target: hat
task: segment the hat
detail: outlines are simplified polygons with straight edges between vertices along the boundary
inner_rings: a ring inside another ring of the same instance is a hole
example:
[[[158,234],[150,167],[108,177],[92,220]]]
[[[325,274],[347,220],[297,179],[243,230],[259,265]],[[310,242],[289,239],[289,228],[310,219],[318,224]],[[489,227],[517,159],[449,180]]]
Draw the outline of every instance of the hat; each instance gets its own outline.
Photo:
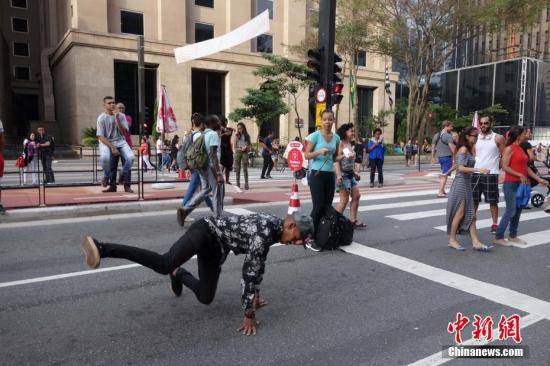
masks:
[[[313,222],[310,216],[301,215],[299,212],[296,212],[291,215],[300,231],[301,235],[301,239],[305,239],[305,238],[313,236]]]

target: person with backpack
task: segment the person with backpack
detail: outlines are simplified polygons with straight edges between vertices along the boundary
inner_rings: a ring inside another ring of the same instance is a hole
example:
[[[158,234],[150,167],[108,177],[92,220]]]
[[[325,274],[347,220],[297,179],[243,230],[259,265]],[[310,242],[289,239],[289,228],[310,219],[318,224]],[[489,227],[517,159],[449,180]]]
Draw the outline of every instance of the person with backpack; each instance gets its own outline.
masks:
[[[529,157],[522,148],[521,145],[529,139],[529,131],[521,126],[515,126],[510,129],[502,158],[502,169],[505,173],[503,189],[506,206],[505,212],[498,225],[493,243],[504,246],[510,246],[509,242],[524,245],[528,244],[524,240],[518,237],[518,229],[522,208],[517,204],[516,192],[521,184],[531,185],[529,178],[533,179],[543,186],[548,186],[548,182],[540,177],[529,168]],[[504,238],[505,231],[509,228],[509,237],[507,241]]]
[[[38,135],[36,143],[36,148],[38,149],[40,158],[42,162],[44,178],[44,184],[55,184],[55,179],[54,174],[52,168],[52,164],[53,156],[55,149],[55,145],[54,138],[46,134],[45,128],[41,126],[37,128]]]
[[[244,313],[242,324],[238,330],[244,335],[256,335],[258,322],[255,317],[255,311],[266,304],[260,297],[260,286],[262,282],[268,254],[271,246],[277,243],[288,245],[301,245],[313,234],[311,218],[294,213],[282,219],[271,215],[260,213],[259,214],[201,218],[190,226],[186,233],[181,236],[166,253],[161,254],[145,249],[124,245],[102,242],[90,236],[86,236],[82,243],[86,264],[93,269],[97,269],[104,258],[117,258],[126,259],[149,268],[162,275],[169,275],[172,293],[177,297],[181,297],[184,285],[193,292],[200,303],[208,305],[214,300],[222,266],[231,252],[244,255],[241,284],[241,302]],[[198,269],[198,278],[181,266],[195,256]]]
[[[453,166],[453,156],[456,152],[456,148],[452,134],[453,126],[451,122],[446,120],[442,124],[442,130],[433,136],[432,140],[433,142],[431,154],[432,165],[436,163],[436,158],[438,159],[441,169],[441,173],[439,177],[439,186],[438,197],[446,197],[445,188],[450,171]]]
[[[187,163],[186,155],[193,142],[194,135],[197,133],[203,133],[205,126],[205,119],[203,115],[199,113],[194,113],[191,118],[193,128],[192,132],[188,135],[178,151],[177,162],[181,169],[191,171],[191,178],[186,192],[182,200],[182,206],[185,207],[200,186],[201,179],[200,177],[200,169],[190,169]],[[213,211],[213,205],[210,197],[206,195],[205,200],[206,205]]]
[[[220,146],[220,138],[217,131],[220,129],[220,123],[217,115],[211,115],[206,118],[206,128],[203,133],[195,133],[193,136],[193,142],[186,153],[187,164],[190,169],[198,169],[200,174],[201,186],[200,192],[193,197],[185,206],[178,208],[177,215],[178,222],[180,226],[184,226],[186,217],[205,199],[207,195],[211,194],[212,198],[214,216],[217,217],[221,216],[223,212],[224,188],[224,179],[219,161],[221,153]]]

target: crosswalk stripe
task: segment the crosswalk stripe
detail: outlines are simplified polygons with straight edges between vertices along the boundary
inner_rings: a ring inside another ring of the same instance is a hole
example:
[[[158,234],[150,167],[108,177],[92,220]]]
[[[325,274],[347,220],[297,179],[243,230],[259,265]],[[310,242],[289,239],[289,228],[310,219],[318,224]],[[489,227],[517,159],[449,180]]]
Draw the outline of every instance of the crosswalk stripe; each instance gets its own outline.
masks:
[[[520,222],[534,220],[543,218],[547,218],[550,216],[542,210],[538,212],[532,212],[521,215]],[[493,224],[493,219],[486,219],[477,221],[476,225],[477,229],[488,228]],[[443,225],[439,226],[433,228],[442,231],[446,231],[448,226]],[[499,216],[498,220],[502,219]]]
[[[550,244],[550,230],[546,230],[542,231],[536,232],[526,234],[519,237],[528,243],[525,245],[521,245],[508,242],[513,246],[524,249],[529,248],[540,245],[546,244]]]
[[[363,206],[359,207],[358,210],[360,212],[381,210],[405,207],[413,207],[417,206],[435,204],[447,202],[447,198],[436,198],[438,199],[420,200],[405,202],[399,202],[386,204],[382,204]]]
[[[446,209],[437,209],[434,210],[414,212],[403,214],[390,215],[386,217],[401,221],[411,220],[446,215]],[[488,204],[484,204],[479,206],[478,211],[488,210],[491,206]],[[497,207],[505,207],[505,202],[500,202]],[[405,207],[401,205],[400,207]]]
[[[396,198],[413,197],[437,194],[438,190],[436,189],[429,190],[425,190],[411,191],[400,192],[376,193],[372,193],[361,197],[359,201],[367,201],[380,200],[392,198]],[[339,197],[335,197],[332,203],[339,203]]]

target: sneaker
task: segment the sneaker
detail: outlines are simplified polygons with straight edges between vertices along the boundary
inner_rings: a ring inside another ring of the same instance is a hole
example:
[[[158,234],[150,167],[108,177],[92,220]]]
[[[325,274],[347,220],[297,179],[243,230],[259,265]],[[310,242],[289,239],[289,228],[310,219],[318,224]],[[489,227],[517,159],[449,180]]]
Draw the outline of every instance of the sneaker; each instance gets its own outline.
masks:
[[[378,188],[383,188],[383,183],[379,183],[378,186]]]
[[[375,187],[374,183],[370,183],[370,188],[374,188]]]
[[[85,261],[88,266],[93,269],[97,269],[100,264],[100,254],[95,239],[90,236],[86,236],[81,244],[83,249],[85,253]]]
[[[491,227],[491,234],[496,234],[496,233],[498,226],[497,224],[493,224]]]
[[[245,190],[249,190],[249,186],[248,183],[245,183],[244,188]]]
[[[311,239],[310,240],[306,240],[305,244],[304,244],[306,248],[307,248],[313,251],[317,252],[321,252],[322,250],[322,248],[318,247],[316,244],[315,240]]]
[[[266,175],[266,179],[274,179],[270,176],[272,175]]]
[[[116,185],[115,187],[110,187],[104,190],[102,190],[102,193],[106,193],[115,192],[117,191]]]
[[[507,247],[511,246],[506,240],[502,239],[494,239],[493,241],[493,245],[494,244],[502,246],[507,246]]]
[[[179,207],[177,210],[177,219],[178,223],[182,228],[185,224],[185,220],[188,214],[188,212],[183,207]]]
[[[125,185],[124,187],[124,191],[127,193],[134,193],[134,190],[132,190],[130,185]]]
[[[173,272],[172,271],[169,275],[171,283],[171,290],[176,297],[180,297],[182,293],[182,286],[183,288],[181,281],[178,280],[173,274]]]
[[[508,241],[513,243],[523,245],[527,245],[527,242],[518,237],[513,237],[515,238],[508,238]]]

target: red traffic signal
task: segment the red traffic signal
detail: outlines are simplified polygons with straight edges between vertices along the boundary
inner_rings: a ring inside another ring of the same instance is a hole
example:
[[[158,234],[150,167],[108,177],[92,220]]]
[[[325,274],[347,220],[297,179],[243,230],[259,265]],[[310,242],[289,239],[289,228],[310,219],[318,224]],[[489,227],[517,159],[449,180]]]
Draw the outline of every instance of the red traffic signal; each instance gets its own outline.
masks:
[[[344,86],[344,84],[342,83],[336,83],[333,88],[333,92],[334,94],[338,94],[342,93]]]

